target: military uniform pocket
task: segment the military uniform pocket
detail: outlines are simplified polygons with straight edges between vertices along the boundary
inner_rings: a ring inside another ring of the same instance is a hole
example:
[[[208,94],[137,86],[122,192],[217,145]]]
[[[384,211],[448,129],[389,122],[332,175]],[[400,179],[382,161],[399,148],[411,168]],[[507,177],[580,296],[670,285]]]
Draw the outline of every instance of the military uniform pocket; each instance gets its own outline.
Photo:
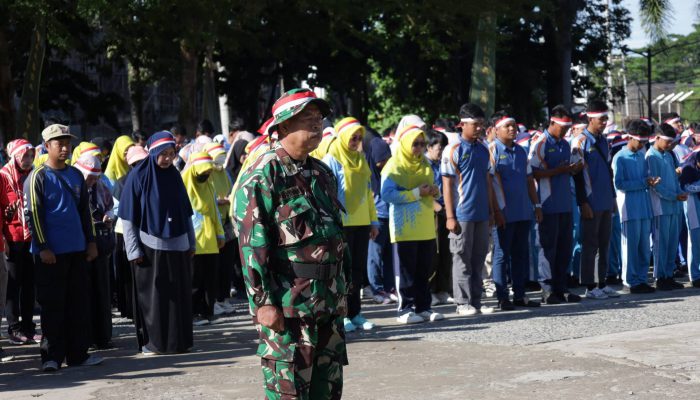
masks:
[[[270,392],[278,394],[293,396],[297,396],[296,379],[296,371],[295,364],[291,362],[262,358],[261,362],[265,385],[266,392]]]
[[[313,236],[313,228],[312,224],[313,216],[313,210],[311,205],[307,199],[303,197],[296,197],[285,203],[280,205],[275,212],[275,220],[278,228],[279,236],[279,246],[289,246],[294,245],[301,241]]]
[[[450,252],[454,254],[462,254],[464,250],[464,241],[465,243],[464,235],[464,231],[461,231],[458,235],[451,232],[448,235],[449,242]]]

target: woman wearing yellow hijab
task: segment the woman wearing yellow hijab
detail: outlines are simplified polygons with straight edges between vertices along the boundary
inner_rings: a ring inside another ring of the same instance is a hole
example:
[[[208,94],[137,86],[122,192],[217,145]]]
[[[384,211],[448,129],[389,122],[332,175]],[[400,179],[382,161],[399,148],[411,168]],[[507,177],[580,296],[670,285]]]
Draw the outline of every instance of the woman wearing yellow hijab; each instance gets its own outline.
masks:
[[[126,152],[128,148],[134,145],[134,143],[131,137],[126,135],[122,135],[116,139],[106,168],[104,174],[108,178],[112,185],[114,185],[118,179],[126,175],[129,171],[129,166],[126,160]]]
[[[182,177],[193,211],[192,219],[195,233],[196,249],[193,264],[192,286],[193,290],[192,306],[195,317],[193,323],[197,326],[208,324],[213,318],[214,307],[218,290],[219,250],[224,244],[224,232],[216,200],[216,195],[211,176],[214,166],[213,158],[205,151],[200,151],[191,154],[182,172]]]
[[[444,318],[442,314],[435,312],[431,309],[431,297],[429,287],[429,271],[435,244],[435,226],[433,206],[433,199],[439,195],[439,188],[434,185],[433,170],[424,155],[427,143],[425,133],[417,126],[408,126],[397,132],[397,143],[395,155],[390,159],[382,171],[381,194],[382,199],[389,204],[389,220],[391,241],[393,245],[395,270],[398,274],[399,308],[397,322],[405,324],[439,320]]]
[[[214,305],[214,315],[235,311],[230,302],[224,300],[230,296],[231,283],[233,282],[234,271],[240,271],[240,268],[236,269],[239,263],[238,246],[233,233],[233,224],[228,212],[230,203],[228,196],[232,189],[233,185],[233,181],[228,171],[224,167],[227,155],[224,145],[214,142],[206,144],[203,148],[213,160],[214,166],[211,172],[210,179],[213,185],[222,225],[224,230],[225,242],[224,246],[219,250],[219,280],[217,301]],[[242,279],[242,272],[240,276]]]
[[[338,198],[345,208],[345,213],[343,217],[344,235],[349,247],[351,258],[351,268],[354,282],[362,282],[367,266],[368,243],[370,238],[376,238],[379,224],[370,184],[370,178],[371,172],[363,154],[358,150],[365,133],[365,129],[356,118],[347,117],[342,119],[334,126],[339,138],[333,141],[323,160],[329,167],[335,176],[338,183]],[[361,284],[351,286],[348,296],[348,313],[344,320],[345,330],[351,332],[358,328],[365,330],[371,330],[375,326],[361,314]]]
[[[76,146],[72,153],[71,160],[76,163],[82,154],[91,154],[96,156],[101,162],[103,159],[101,151],[99,146],[90,142],[80,142],[78,146]]]

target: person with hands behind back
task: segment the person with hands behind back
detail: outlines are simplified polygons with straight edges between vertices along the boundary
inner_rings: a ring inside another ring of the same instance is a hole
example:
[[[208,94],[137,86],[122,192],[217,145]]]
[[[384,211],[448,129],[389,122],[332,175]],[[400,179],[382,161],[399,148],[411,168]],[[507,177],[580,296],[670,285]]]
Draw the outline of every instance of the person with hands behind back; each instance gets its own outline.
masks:
[[[69,365],[96,365],[102,362],[101,358],[87,353],[91,340],[88,264],[97,257],[97,248],[86,186],[81,172],[74,167],[67,165],[66,161],[71,153],[71,139],[75,138],[64,125],[53,124],[43,130],[42,137],[48,153],[47,160],[33,171],[24,183],[26,215],[32,238],[31,251],[34,256],[37,299],[41,307],[41,324],[43,336],[40,344],[42,371],[51,372],[58,370],[64,361]]]

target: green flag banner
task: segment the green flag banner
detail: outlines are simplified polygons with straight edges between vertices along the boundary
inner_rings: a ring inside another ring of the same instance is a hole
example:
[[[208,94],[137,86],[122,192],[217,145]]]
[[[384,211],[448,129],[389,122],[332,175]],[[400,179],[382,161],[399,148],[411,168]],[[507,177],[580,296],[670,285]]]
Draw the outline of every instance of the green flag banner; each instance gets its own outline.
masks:
[[[495,106],[495,79],[496,57],[495,53],[496,47],[497,19],[495,14],[491,13],[482,13],[479,23],[477,39],[471,77],[470,94],[470,102],[478,105],[483,108],[487,116],[493,114]]]

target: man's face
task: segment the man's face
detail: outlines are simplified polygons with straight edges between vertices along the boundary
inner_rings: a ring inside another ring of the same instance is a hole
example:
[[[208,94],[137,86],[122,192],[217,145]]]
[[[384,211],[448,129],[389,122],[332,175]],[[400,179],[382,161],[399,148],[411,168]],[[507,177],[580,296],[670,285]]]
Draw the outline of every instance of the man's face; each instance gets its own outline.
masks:
[[[232,145],[233,144],[233,140],[236,135],[239,132],[237,131],[229,131],[226,136],[226,139],[228,143]]]
[[[628,147],[634,152],[641,150],[644,146],[646,142],[647,141],[643,142],[639,140],[631,138],[629,138],[628,141]]]
[[[556,123],[550,123],[548,130],[551,135],[557,138],[559,138],[563,137],[566,132],[567,128],[566,126],[560,125]]]
[[[500,140],[505,141],[512,141],[516,138],[518,130],[515,121],[511,121],[496,129],[496,135]]]
[[[607,125],[608,117],[606,114],[605,116],[594,118],[589,118],[589,123],[588,128],[590,132],[595,134],[597,135],[602,133]]]
[[[282,134],[280,136],[284,142],[291,146],[295,147],[302,152],[307,154],[317,148],[322,138],[322,115],[319,108],[316,104],[310,103],[300,113],[288,120],[281,123],[279,127]]]
[[[157,157],[157,165],[162,168],[166,169],[172,166],[176,153],[174,147],[169,147],[161,152]]]
[[[35,155],[35,151],[34,149],[30,149],[25,152],[20,161],[20,168],[23,170],[27,170],[31,168]]]
[[[472,122],[463,122],[461,126],[462,133],[462,137],[466,140],[473,141],[479,138],[483,134],[484,118],[477,118]]]
[[[672,148],[673,140],[674,139],[670,139],[663,136],[659,136],[657,135],[655,143],[656,148],[659,150],[664,151],[668,151]]]
[[[183,135],[174,135],[175,140],[176,144],[176,149],[179,150],[182,148],[186,140],[186,137]]]
[[[671,125],[675,130],[678,133],[682,133],[684,129],[684,126],[681,120],[679,118],[679,120],[675,122],[672,124]]]
[[[69,137],[64,137],[50,140],[45,144],[49,158],[55,161],[61,161],[65,162],[69,157],[72,151],[71,140]]]

